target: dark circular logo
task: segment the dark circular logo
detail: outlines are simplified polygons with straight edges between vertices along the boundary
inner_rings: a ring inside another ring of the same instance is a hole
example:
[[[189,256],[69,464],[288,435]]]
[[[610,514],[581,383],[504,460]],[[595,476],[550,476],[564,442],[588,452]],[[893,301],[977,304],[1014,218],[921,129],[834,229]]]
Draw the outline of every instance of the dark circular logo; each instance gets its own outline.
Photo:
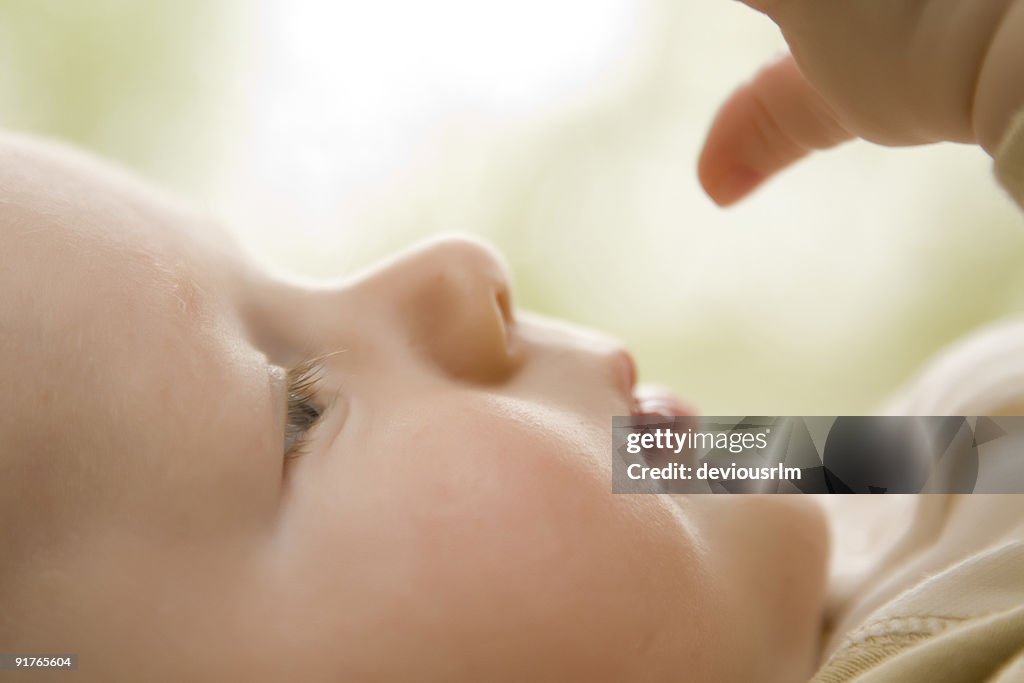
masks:
[[[973,433],[964,417],[936,418],[876,417],[838,417],[826,438],[823,457],[825,480],[830,493],[918,493],[923,491],[948,492],[971,492],[976,482],[978,461]]]

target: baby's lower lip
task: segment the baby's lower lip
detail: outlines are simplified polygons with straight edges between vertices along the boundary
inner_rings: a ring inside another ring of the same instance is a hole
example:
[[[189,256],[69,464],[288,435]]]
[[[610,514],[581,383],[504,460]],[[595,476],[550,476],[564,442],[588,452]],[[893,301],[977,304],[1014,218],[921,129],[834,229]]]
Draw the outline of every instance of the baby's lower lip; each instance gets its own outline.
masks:
[[[697,414],[695,409],[681,399],[674,393],[666,388],[652,385],[640,385],[635,388],[633,404],[631,412],[633,417],[648,416],[656,417],[679,416],[693,416]]]

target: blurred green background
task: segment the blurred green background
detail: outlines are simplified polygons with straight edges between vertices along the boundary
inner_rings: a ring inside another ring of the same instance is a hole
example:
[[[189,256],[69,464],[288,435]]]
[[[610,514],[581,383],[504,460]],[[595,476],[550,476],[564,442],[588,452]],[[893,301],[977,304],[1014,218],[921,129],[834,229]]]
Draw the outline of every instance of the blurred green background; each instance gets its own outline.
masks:
[[[847,414],[869,412],[939,348],[984,322],[1019,311],[1024,305],[1024,222],[992,178],[989,158],[963,145],[892,151],[857,142],[798,166],[737,209],[719,211],[700,192],[694,170],[704,131],[725,95],[785,46],[773,25],[741,5],[703,0],[522,0],[516,3],[392,0],[370,3],[267,0],[258,1],[0,0],[0,113],[4,126],[63,138],[132,167],[152,181],[177,191],[219,218],[266,264],[313,277],[338,277],[425,236],[456,229],[493,241],[510,262],[518,305],[596,327],[622,338],[637,354],[643,379],[669,384],[709,414]]]

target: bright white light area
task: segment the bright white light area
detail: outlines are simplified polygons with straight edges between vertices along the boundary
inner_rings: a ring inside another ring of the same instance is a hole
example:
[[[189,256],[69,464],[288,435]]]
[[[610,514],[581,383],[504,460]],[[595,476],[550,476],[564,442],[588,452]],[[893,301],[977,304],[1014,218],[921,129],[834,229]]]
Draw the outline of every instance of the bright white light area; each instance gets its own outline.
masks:
[[[280,231],[282,221],[291,231],[289,238],[338,244],[355,237],[346,233],[361,203],[434,141],[446,125],[480,126],[512,116],[527,116],[556,107],[602,78],[602,71],[622,58],[635,23],[636,3],[631,0],[518,0],[514,2],[480,2],[476,0],[388,0],[333,2],[313,0],[265,0],[261,8],[251,70],[244,85],[249,103],[240,113],[239,150],[227,192],[232,222],[245,224],[245,232]]]
[[[476,0],[376,0],[372,2],[324,2],[316,0],[270,0],[267,10],[270,46],[284,78],[274,85],[328,103],[357,123],[376,121],[379,112],[417,116],[425,109],[444,107],[451,98],[464,98],[500,109],[532,103],[558,94],[563,88],[578,85],[580,75],[595,71],[615,57],[612,49],[631,22],[633,3],[628,0],[520,0],[513,2],[480,2]]]

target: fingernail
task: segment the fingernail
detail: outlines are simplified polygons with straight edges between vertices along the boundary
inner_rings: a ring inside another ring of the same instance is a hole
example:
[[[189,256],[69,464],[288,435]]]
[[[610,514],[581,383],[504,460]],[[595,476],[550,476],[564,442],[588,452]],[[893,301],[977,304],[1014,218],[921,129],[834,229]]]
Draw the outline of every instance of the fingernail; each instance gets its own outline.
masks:
[[[735,167],[717,181],[712,189],[712,198],[720,205],[725,206],[733,203],[746,195],[762,182],[763,178],[760,174],[746,167]]]

